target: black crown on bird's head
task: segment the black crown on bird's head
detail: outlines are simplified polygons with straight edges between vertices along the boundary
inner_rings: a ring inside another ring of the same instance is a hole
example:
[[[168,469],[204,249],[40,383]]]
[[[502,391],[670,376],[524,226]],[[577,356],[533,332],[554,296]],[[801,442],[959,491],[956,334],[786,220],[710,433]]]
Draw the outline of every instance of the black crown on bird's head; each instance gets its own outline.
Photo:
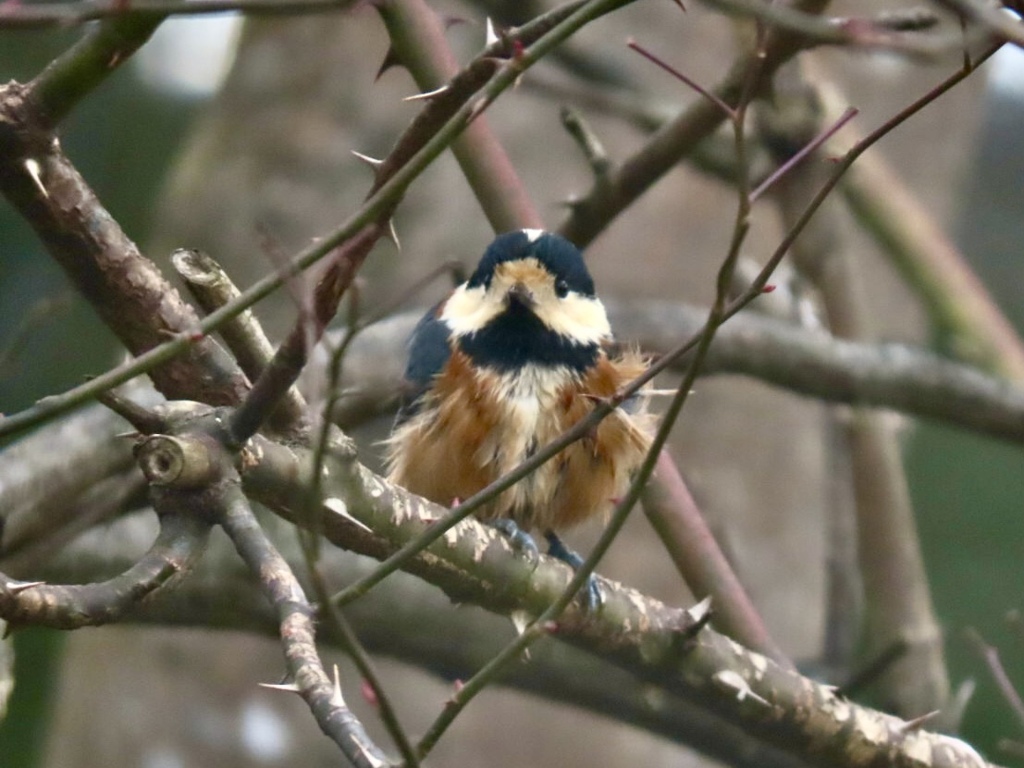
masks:
[[[596,296],[594,283],[578,248],[560,235],[536,229],[523,229],[499,235],[487,248],[478,266],[467,283],[467,287],[489,286],[497,266],[502,263],[533,257],[555,277],[556,285],[560,292],[572,291],[583,296],[592,297]]]

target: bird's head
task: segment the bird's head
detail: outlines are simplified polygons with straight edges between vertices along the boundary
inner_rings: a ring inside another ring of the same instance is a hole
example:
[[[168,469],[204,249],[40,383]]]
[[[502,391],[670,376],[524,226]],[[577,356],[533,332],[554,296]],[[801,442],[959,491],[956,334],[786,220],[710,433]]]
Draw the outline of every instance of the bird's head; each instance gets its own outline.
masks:
[[[500,328],[507,333],[524,332],[529,328],[536,336],[559,336],[555,343],[591,347],[610,337],[611,333],[604,307],[595,294],[594,284],[579,250],[571,243],[558,235],[539,230],[525,229],[500,235],[491,243],[470,279],[456,290],[446,303],[441,316],[456,337],[478,334],[489,328]]]

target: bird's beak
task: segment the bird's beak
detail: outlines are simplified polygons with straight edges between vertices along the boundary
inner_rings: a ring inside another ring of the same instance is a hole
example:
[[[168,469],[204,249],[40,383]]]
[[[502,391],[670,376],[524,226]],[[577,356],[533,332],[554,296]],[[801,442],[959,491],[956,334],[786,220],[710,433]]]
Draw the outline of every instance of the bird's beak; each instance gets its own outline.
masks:
[[[528,309],[532,309],[536,304],[536,300],[533,293],[527,286],[520,282],[517,282],[509,288],[508,297],[509,302],[518,304]]]

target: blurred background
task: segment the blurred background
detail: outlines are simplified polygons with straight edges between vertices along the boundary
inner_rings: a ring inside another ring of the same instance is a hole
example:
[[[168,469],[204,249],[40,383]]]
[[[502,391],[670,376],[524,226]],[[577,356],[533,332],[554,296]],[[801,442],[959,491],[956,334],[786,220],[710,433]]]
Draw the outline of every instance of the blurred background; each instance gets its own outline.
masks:
[[[243,287],[355,210],[369,185],[369,172],[349,153],[383,156],[419,106],[401,101],[418,89],[401,67],[375,77],[388,45],[383,25],[369,6],[345,14],[246,22],[228,16],[168,21],[134,59],[78,108],[60,132],[66,151],[128,234],[164,268],[174,248],[202,248],[217,258]],[[339,758],[298,702],[256,689],[257,681],[274,681],[282,670],[277,643],[241,634],[118,627],[62,635],[33,629],[16,635],[17,687],[0,734],[0,767],[48,766],[334,765]],[[824,637],[827,510],[833,499],[826,453],[829,415],[822,405],[737,376],[702,380],[677,429],[672,448],[696,497],[777,639],[797,663],[819,660]],[[963,736],[996,762],[1024,764],[997,748],[1001,739],[1024,741],[1024,735],[963,632],[969,626],[1000,647],[1012,680],[1024,686],[1024,633],[1006,615],[1019,609],[1024,572],[1024,455],[1019,448],[933,424],[905,422],[901,429],[908,479],[954,688],[971,679],[978,685],[963,717]],[[1018,330],[1022,330],[1024,142],[1024,54],[1008,45],[975,76],[882,141],[879,150],[924,206],[946,228]],[[733,22],[692,2],[684,15],[670,2],[640,2],[586,29],[563,58],[543,65],[490,110],[490,119],[551,229],[564,218],[563,200],[590,188],[589,169],[558,120],[570,74],[609,92],[615,83],[668,115],[697,96],[626,49],[630,35],[705,86],[719,81],[734,56]],[[0,410],[10,414],[119,360],[118,346],[7,204],[0,204]],[[587,252],[601,295],[708,303],[731,232],[736,197],[726,185],[688,166],[679,166],[610,227]],[[644,731],[508,690],[493,689],[474,702],[432,758],[433,765],[555,763],[563,766],[689,763],[701,758]],[[367,308],[384,305],[446,258],[473,265],[492,235],[456,164],[447,154],[414,185],[395,218],[402,251],[380,244],[362,271],[361,294]],[[871,129],[954,70],[959,56],[925,63],[891,54],[822,50],[813,57]],[[939,344],[913,295],[874,244],[843,214],[840,234],[864,271],[877,339]],[[638,514],[600,571],[675,605],[690,600],[646,520]],[[0,31],[0,78],[26,81],[78,37],[79,31]],[[449,684],[426,671],[385,661],[386,681],[400,691],[399,711],[414,734],[429,723]],[[469,22],[450,27],[449,40],[464,61],[483,44],[483,19],[517,10],[438,1],[438,11]],[[581,103],[576,104],[616,160],[626,157],[645,140],[634,124]],[[760,204],[744,253],[756,262],[770,255],[782,232],[774,205]],[[294,321],[294,303],[280,294],[257,308],[275,339]],[[836,14],[911,7],[909,2],[846,2],[831,6]],[[364,456],[371,464],[389,419],[365,427]],[[425,307],[446,289],[438,283],[414,302]],[[591,529],[575,539],[584,549],[597,533]]]

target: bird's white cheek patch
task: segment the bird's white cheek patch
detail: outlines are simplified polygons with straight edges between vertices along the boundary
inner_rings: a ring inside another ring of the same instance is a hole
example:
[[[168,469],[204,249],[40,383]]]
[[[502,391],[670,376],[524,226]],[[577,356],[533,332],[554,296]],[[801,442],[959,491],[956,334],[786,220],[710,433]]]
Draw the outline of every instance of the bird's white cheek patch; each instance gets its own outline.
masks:
[[[542,302],[535,310],[538,317],[552,330],[580,344],[590,344],[600,342],[611,337],[611,329],[602,303],[597,298],[588,298],[571,292],[565,299]]]
[[[445,304],[440,318],[449,326],[455,335],[464,335],[478,331],[484,327],[502,311],[503,304],[488,297],[486,290],[482,285],[472,288],[462,285],[456,289]]]

